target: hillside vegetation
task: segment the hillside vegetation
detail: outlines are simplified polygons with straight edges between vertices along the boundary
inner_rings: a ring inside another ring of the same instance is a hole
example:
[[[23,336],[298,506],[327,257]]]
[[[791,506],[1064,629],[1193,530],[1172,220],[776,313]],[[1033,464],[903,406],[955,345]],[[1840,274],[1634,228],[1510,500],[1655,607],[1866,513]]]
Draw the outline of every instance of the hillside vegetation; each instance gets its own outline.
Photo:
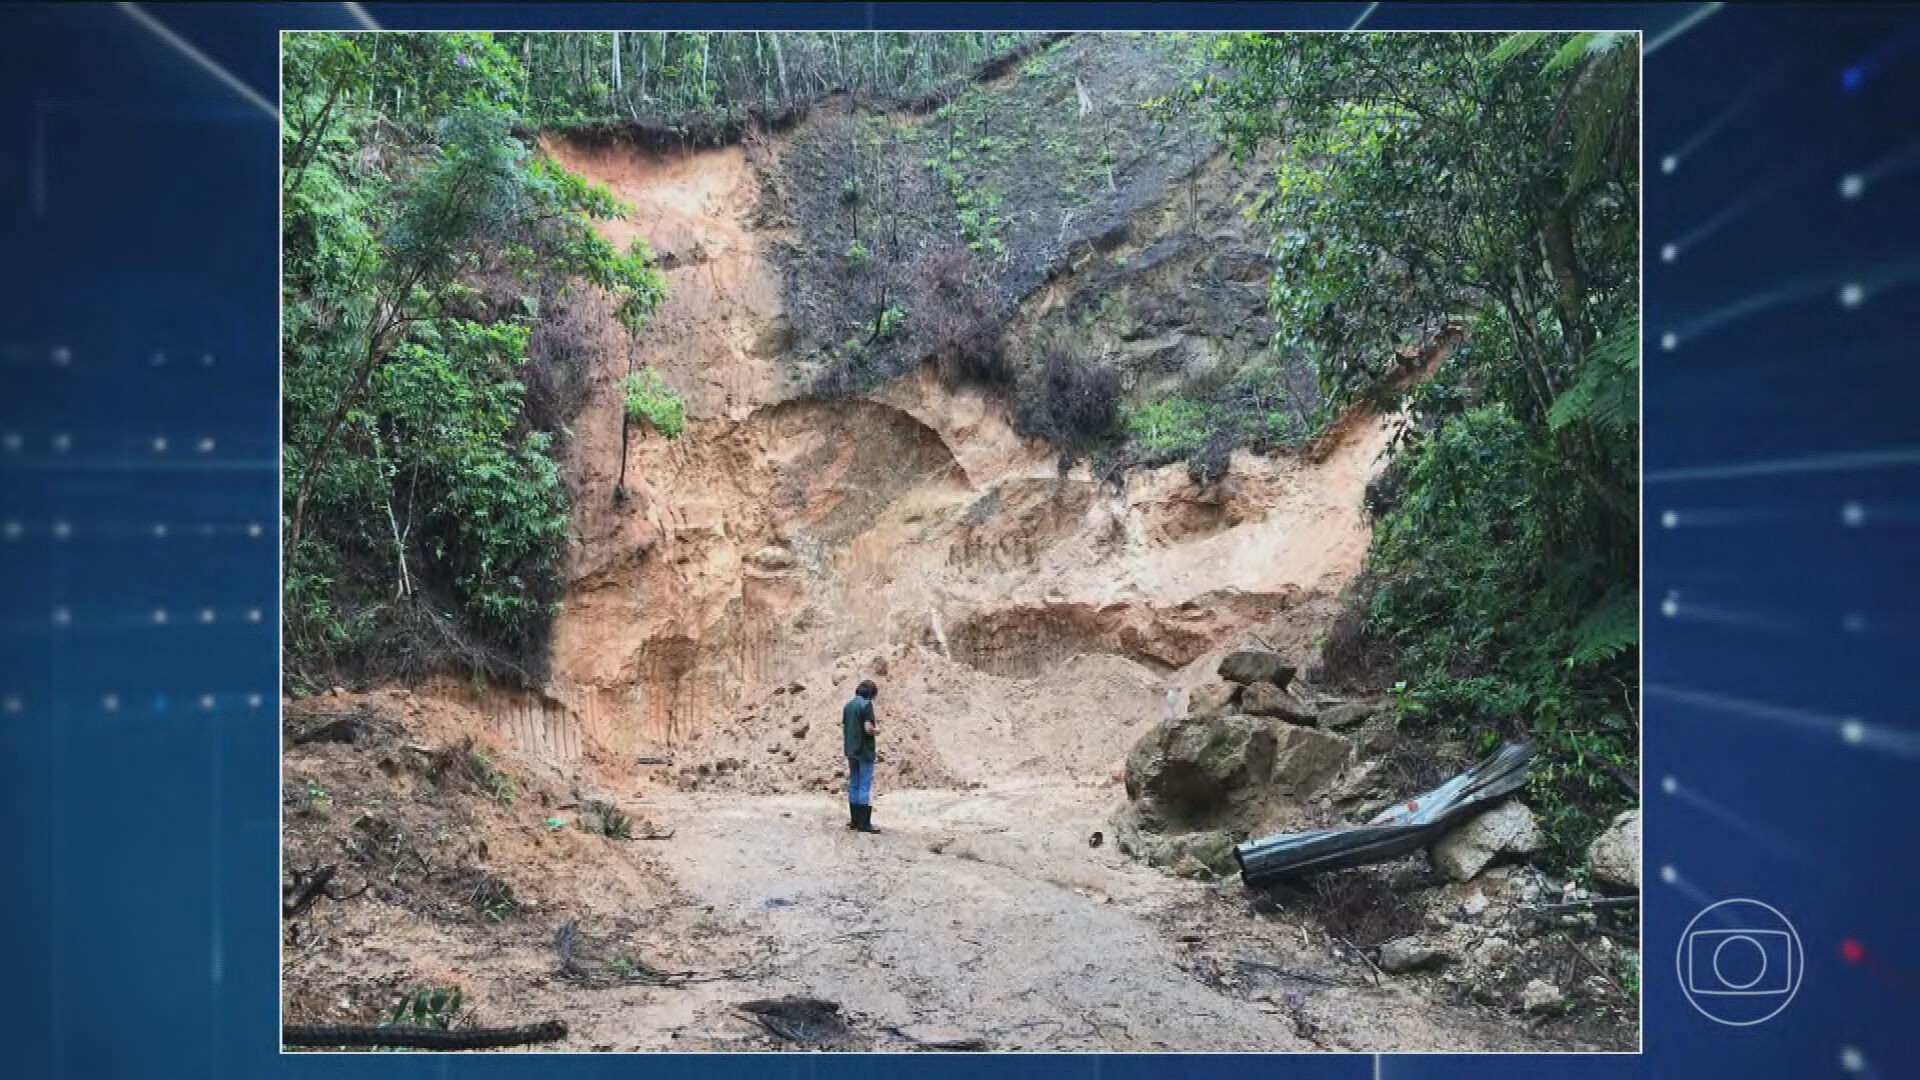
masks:
[[[574,528],[563,450],[588,395],[596,339],[610,320],[626,338],[622,439],[674,439],[703,419],[634,343],[665,300],[667,267],[643,238],[621,247],[595,229],[628,209],[540,149],[543,135],[649,150],[739,141],[759,155],[763,219],[780,224],[784,335],[776,346],[788,398],[829,402],[871,395],[923,370],[993,397],[1020,432],[1108,475],[1183,461],[1199,484],[1219,483],[1234,452],[1303,453],[1355,404],[1408,414],[1388,470],[1369,492],[1374,547],[1343,616],[1319,638],[1327,680],[1391,691],[1404,729],[1539,739],[1553,762],[1538,790],[1560,857],[1571,860],[1608,811],[1626,802],[1637,749],[1638,63],[1631,37],[1616,35],[1143,35],[1058,39],[1021,35],[606,34],[291,35],[284,131],[286,638],[291,688],[442,671],[541,686]]]

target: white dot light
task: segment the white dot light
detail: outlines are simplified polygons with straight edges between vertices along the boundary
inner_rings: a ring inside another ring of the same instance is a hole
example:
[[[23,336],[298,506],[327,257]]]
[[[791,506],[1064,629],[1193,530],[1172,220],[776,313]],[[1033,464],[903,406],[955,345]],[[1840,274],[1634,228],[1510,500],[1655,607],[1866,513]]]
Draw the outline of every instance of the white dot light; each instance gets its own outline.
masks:
[[[156,453],[165,453],[169,445],[168,440],[163,436],[156,436],[151,443],[152,450]]]
[[[1667,510],[1662,513],[1661,518],[1661,523],[1664,528],[1673,529],[1679,524],[1679,516],[1676,510]]]
[[[162,351],[156,351],[151,355],[150,362],[152,367],[160,367],[165,366],[167,359],[166,354]]]
[[[64,521],[57,521],[52,527],[52,533],[55,538],[61,540],[69,539],[72,530],[70,524]]]
[[[1661,251],[1661,255],[1662,261],[1671,263],[1677,259],[1680,250],[1677,244],[1669,243],[1664,245]]]
[[[1679,785],[1675,777],[1667,776],[1662,781],[1662,789],[1665,794],[1670,795],[1676,795]]]
[[[261,707],[263,703],[263,696],[257,693],[247,695],[247,707],[256,709]]]
[[[209,608],[201,610],[199,618],[202,623],[213,623],[216,619],[216,613],[213,609]]]
[[[199,706],[204,710],[212,710],[215,706],[215,700],[214,696],[210,694],[200,696]]]
[[[164,523],[155,523],[152,527],[152,532],[155,538],[162,539],[166,538],[169,531],[168,526]]]
[[[257,608],[248,610],[246,617],[248,622],[253,623],[257,623],[261,621],[263,616],[262,611]]]
[[[1865,508],[1859,502],[1849,501],[1842,506],[1841,515],[1843,523],[1849,527],[1858,527],[1864,524],[1866,515]]]
[[[1860,634],[1866,631],[1866,618],[1861,612],[1848,612],[1843,618],[1843,629],[1852,634]]]
[[[168,612],[164,609],[156,609],[152,614],[152,621],[157,625],[165,625],[168,621],[169,617]]]
[[[253,522],[248,524],[246,532],[249,537],[256,538],[262,534],[262,526],[257,522]]]
[[[4,535],[7,540],[11,541],[18,540],[22,534],[22,527],[18,521],[7,521],[4,526],[0,526],[0,535]]]
[[[1839,186],[1839,191],[1842,198],[1850,200],[1857,199],[1865,192],[1865,182],[1863,177],[1855,172],[1843,176]]]
[[[202,354],[201,363],[203,367],[214,367],[215,359],[212,353]]]
[[[72,441],[70,435],[61,433],[53,436],[51,441],[54,452],[64,454],[71,449]]]
[[[1850,309],[1857,308],[1864,302],[1865,296],[1864,288],[1858,283],[1850,282],[1843,286],[1839,294],[1839,300],[1843,307]]]
[[[0,700],[0,709],[9,714],[18,714],[23,710],[24,704],[21,698],[16,695],[9,695]]]
[[[71,613],[69,609],[63,606],[54,608],[51,616],[53,624],[57,626],[67,626],[71,624]]]
[[[17,453],[23,447],[23,438],[18,432],[9,432],[0,437],[0,447],[4,447],[5,451],[9,453]]]
[[[1676,333],[1670,331],[1663,334],[1661,340],[1661,346],[1664,351],[1671,351],[1675,349],[1679,343],[1679,339]]]
[[[118,711],[120,707],[120,698],[115,694],[109,693],[103,696],[101,703],[103,710],[110,712]]]
[[[1863,1054],[1858,1048],[1851,1046],[1846,1046],[1841,1049],[1840,1056],[1840,1062],[1844,1070],[1850,1073],[1860,1073],[1866,1069],[1866,1062]]]
[[[1679,876],[1676,869],[1670,865],[1666,865],[1661,868],[1660,873],[1662,880],[1667,884],[1671,885],[1677,882]]]
[[[1866,726],[1862,721],[1852,718],[1848,718],[1841,723],[1840,732],[1843,742],[1852,745],[1858,745],[1864,741],[1866,734]]]
[[[60,346],[52,349],[52,361],[55,367],[66,367],[70,365],[72,358],[72,350],[66,346]]]
[[[1661,166],[1661,170],[1663,174],[1673,174],[1677,169],[1680,161],[1676,155],[1669,154],[1662,159]]]
[[[1680,605],[1676,596],[1669,595],[1661,602],[1661,610],[1663,615],[1668,618],[1672,618],[1676,616],[1679,610]]]
[[[197,451],[201,453],[211,453],[215,448],[215,440],[210,437],[202,437],[196,445]]]

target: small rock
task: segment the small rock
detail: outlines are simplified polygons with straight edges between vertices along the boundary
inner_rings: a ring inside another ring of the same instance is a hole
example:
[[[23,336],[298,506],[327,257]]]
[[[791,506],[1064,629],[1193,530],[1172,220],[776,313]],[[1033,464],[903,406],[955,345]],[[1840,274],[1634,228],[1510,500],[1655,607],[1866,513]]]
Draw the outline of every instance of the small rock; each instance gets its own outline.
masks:
[[[802,739],[807,735],[810,729],[809,723],[803,720],[795,724],[791,729],[791,737],[795,739]]]
[[[1213,871],[1192,854],[1182,854],[1172,867],[1173,872],[1178,876],[1200,880],[1206,880],[1211,879],[1215,876]]]
[[[1254,716],[1280,718],[1296,724],[1313,725],[1316,721],[1316,713],[1286,691],[1269,683],[1255,683],[1244,688],[1240,696],[1240,710]]]
[[[1519,800],[1508,800],[1466,822],[1436,842],[1429,851],[1432,864],[1454,881],[1468,882],[1497,857],[1504,855],[1528,855],[1542,849],[1544,842],[1532,812]]]
[[[1640,809],[1636,808],[1619,814],[1604,832],[1592,842],[1587,853],[1588,864],[1596,882],[1619,890],[1638,891],[1641,886],[1641,868],[1640,853],[1642,833]]]
[[[1512,944],[1503,938],[1495,936],[1487,939],[1473,948],[1471,955],[1473,962],[1481,968],[1490,971],[1495,971],[1512,962],[1516,955],[1516,951]]]
[[[1402,974],[1438,967],[1448,962],[1450,956],[1442,950],[1412,937],[1406,937],[1389,941],[1380,947],[1378,965],[1382,971],[1392,974]]]
[[[1554,1010],[1562,1003],[1562,992],[1555,986],[1540,979],[1533,979],[1526,984],[1521,993],[1521,1004],[1524,1010],[1531,1013],[1544,1012]]]
[[[1397,729],[1388,724],[1375,724],[1361,730],[1355,737],[1355,744],[1362,753],[1375,757],[1382,757],[1400,746],[1404,740]]]
[[[1239,685],[1222,681],[1204,683],[1193,688],[1188,698],[1185,714],[1191,719],[1213,719],[1235,712],[1242,689]]]
[[[789,569],[795,565],[795,557],[791,551],[777,546],[768,546],[755,551],[746,560],[758,568],[771,571]]]
[[[1483,891],[1476,889],[1472,895],[1462,904],[1462,911],[1469,918],[1476,918],[1486,911],[1489,901]]]
[[[1192,833],[1175,841],[1178,850],[1184,855],[1194,859],[1216,876],[1234,872],[1237,868],[1237,861],[1234,856],[1235,840],[1232,833],[1222,830]]]
[[[1260,682],[1268,683],[1284,689],[1294,676],[1296,669],[1275,652],[1249,649],[1232,652],[1223,659],[1217,671],[1223,679],[1244,685]]]
[[[1361,725],[1380,711],[1380,706],[1374,703],[1364,702],[1350,702],[1329,707],[1319,714],[1319,726],[1331,730],[1343,730]]]

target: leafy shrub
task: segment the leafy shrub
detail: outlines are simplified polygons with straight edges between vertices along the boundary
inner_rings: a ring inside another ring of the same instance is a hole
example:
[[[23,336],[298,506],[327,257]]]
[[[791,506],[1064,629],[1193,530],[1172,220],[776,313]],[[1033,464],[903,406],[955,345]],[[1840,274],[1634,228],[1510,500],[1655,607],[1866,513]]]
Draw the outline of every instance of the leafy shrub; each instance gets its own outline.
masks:
[[[897,305],[891,305],[883,310],[875,321],[873,337],[876,342],[890,342],[900,336],[906,326],[907,314],[905,310]]]
[[[1149,456],[1163,459],[1182,457],[1202,447],[1209,439],[1208,414],[1204,405],[1178,394],[1122,408],[1121,416],[1129,438]]]
[[[626,410],[628,419],[636,424],[644,421],[660,434],[669,439],[678,438],[684,431],[686,416],[684,400],[664,384],[663,380],[652,367],[628,375],[626,382]]]
[[[1119,425],[1119,376],[1109,365],[1084,359],[1075,352],[1064,333],[1055,333],[1041,339],[1037,351],[1037,361],[1017,386],[1015,420],[1024,433],[1042,436],[1069,454],[1086,454],[1113,440]]]
[[[384,1026],[421,1027],[449,1029],[460,1016],[463,999],[463,993],[457,986],[442,987],[417,987],[404,993],[391,1012]]]

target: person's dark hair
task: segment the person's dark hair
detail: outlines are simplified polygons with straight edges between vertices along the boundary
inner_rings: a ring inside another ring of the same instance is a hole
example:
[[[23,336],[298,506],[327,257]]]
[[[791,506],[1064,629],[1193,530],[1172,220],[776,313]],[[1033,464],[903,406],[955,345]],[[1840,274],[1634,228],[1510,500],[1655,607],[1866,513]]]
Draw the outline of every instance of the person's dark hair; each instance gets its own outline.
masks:
[[[874,698],[877,694],[878,686],[871,680],[863,680],[856,689],[856,694],[861,697],[870,700]]]

